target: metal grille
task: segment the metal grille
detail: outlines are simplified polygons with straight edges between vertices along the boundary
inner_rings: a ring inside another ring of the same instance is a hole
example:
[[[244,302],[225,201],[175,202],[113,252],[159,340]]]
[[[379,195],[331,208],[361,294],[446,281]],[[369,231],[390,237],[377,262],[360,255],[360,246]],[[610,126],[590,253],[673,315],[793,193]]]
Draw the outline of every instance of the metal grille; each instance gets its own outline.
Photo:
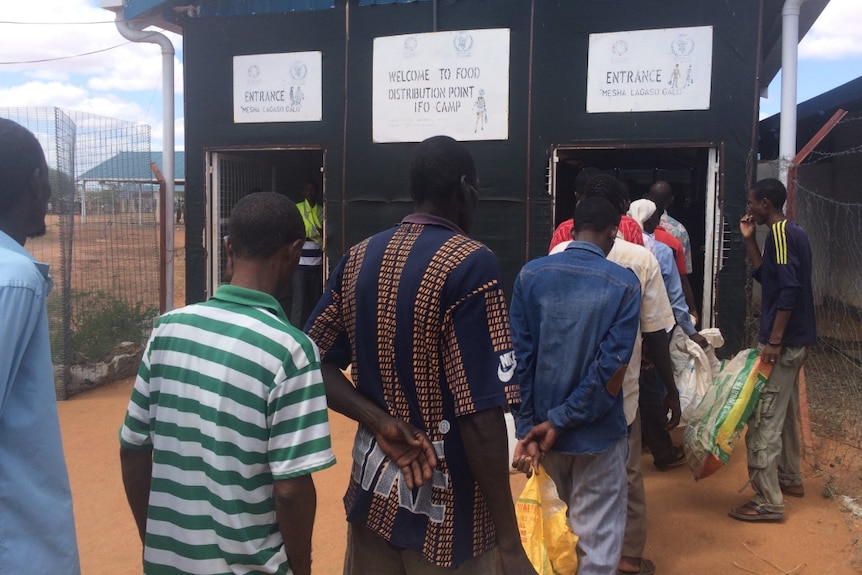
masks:
[[[150,126],[57,108],[0,108],[0,115],[26,127],[35,134],[45,152],[52,189],[45,236],[28,240],[26,247],[36,259],[50,264],[55,287],[47,299],[57,397],[65,398],[92,385],[94,380],[72,381],[73,366],[86,365],[105,358],[121,343],[127,341],[140,346],[159,308],[158,227],[154,187],[150,184],[151,176],[141,179],[149,173]],[[97,180],[85,180],[80,176],[110,164],[116,165],[112,176]]]
[[[806,458],[826,480],[825,495],[833,498],[846,512],[844,516],[850,525],[861,514],[859,501],[862,496],[862,360],[862,203],[858,191],[858,179],[854,175],[862,164],[862,146],[858,145],[858,127],[862,121],[862,114],[856,111],[837,124],[833,134],[799,166],[796,184],[796,220],[808,234],[812,251],[812,276],[818,337],[818,344],[811,348],[804,369],[804,395],[799,399]],[[773,160],[768,167],[777,172],[778,162]],[[756,333],[757,317],[752,323],[752,332]]]
[[[257,159],[221,153],[212,153],[213,210],[209,252],[213,255],[210,273],[210,295],[214,292],[215,287],[224,280],[226,260],[222,240],[229,233],[228,224],[230,213],[240,198],[253,191],[269,192],[274,190],[275,185],[272,167],[265,161]]]

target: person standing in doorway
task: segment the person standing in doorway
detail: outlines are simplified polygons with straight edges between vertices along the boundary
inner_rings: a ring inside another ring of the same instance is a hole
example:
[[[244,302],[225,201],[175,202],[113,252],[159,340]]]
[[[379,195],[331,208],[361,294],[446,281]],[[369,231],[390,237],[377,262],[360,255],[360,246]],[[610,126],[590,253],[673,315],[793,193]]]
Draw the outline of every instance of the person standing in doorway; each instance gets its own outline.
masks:
[[[79,575],[80,571],[70,487],[61,441],[50,346],[46,299],[52,285],[47,264],[38,263],[24,248],[26,239],[46,234],[45,216],[50,195],[49,171],[42,148],[33,134],[23,127],[7,119],[0,119],[0,571],[11,573],[48,573],[62,575]]]
[[[680,279],[686,302],[692,315],[695,319],[695,325],[699,324],[699,317],[689,279],[689,275],[693,272],[693,266],[691,242],[689,233],[684,225],[667,213],[674,201],[674,195],[672,186],[664,180],[657,180],[650,188],[646,198],[652,200],[658,205],[662,205],[664,209],[658,229],[667,232],[681,244],[685,269],[679,266]]]
[[[640,226],[632,219],[624,211],[619,224],[619,231],[622,238],[629,242],[639,245],[643,245],[643,241]],[[548,249],[549,253],[553,253],[554,249],[562,243],[571,241],[574,224],[573,218],[569,218],[558,225],[554,232]],[[601,175],[607,175],[597,168],[587,166],[580,170],[575,180],[575,201],[577,202],[590,180]]]
[[[778,179],[765,179],[757,182],[748,193],[748,214],[741,219],[740,228],[754,271],[752,277],[762,285],[760,326],[758,338],[762,361],[772,364],[772,370],[759,400],[749,419],[746,437],[749,477],[756,494],[750,501],[729,511],[732,518],[744,521],[775,521],[783,519],[785,508],[783,496],[803,497],[804,493],[800,466],[801,456],[797,422],[799,406],[799,372],[805,361],[809,347],[817,343],[812,285],[812,253],[807,235],[801,227],[785,218],[783,208],[786,198],[786,189]],[[756,225],[769,225],[762,255],[756,240]]]
[[[292,298],[290,320],[293,325],[302,329],[323,291],[323,209],[319,202],[319,190],[316,182],[308,180],[303,187],[303,201],[297,204],[301,216],[305,227],[305,239],[302,249],[299,265],[293,277],[292,286]]]

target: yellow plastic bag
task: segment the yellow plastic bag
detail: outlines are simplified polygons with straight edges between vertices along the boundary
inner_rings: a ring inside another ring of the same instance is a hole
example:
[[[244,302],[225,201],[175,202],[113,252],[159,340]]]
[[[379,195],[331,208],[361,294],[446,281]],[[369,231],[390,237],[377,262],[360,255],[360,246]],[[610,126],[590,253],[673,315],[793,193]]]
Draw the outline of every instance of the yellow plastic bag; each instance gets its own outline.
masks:
[[[567,504],[559,498],[554,482],[541,465],[527,482],[516,504],[516,512],[521,541],[533,566],[540,575],[576,575],[578,564],[576,549],[579,537],[573,533],[567,519]]]

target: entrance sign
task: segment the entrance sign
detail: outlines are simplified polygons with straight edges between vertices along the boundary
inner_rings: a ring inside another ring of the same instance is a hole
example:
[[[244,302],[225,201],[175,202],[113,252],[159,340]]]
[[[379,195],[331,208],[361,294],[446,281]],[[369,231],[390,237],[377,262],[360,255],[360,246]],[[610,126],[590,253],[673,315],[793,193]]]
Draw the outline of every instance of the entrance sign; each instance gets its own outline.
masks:
[[[233,98],[235,123],[253,123],[322,121],[322,62],[321,51],[233,56]]]
[[[590,34],[586,107],[588,113],[687,110],[706,110],[710,108],[713,26],[696,27]]]
[[[508,140],[510,29],[484,29],[415,34],[375,38],[373,48],[373,142],[418,142],[435,135],[447,135],[457,140]]]

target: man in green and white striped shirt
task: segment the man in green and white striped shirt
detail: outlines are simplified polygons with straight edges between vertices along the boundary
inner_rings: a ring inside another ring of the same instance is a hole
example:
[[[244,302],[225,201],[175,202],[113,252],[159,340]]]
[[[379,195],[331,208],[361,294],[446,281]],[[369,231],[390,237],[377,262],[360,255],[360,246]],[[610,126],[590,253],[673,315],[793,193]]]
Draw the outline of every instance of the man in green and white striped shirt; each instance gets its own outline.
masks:
[[[333,465],[327,409],[317,347],[300,331],[290,325],[276,298],[283,296],[297,263],[305,235],[302,220],[293,202],[276,193],[257,193],[243,197],[232,212],[226,248],[232,273],[231,284],[221,286],[209,302],[190,305],[160,317],[145,351],[120,435],[122,468],[126,494],[144,544],[144,572],[148,575],[259,573],[309,575],[311,535],[317,499],[311,473]]]

